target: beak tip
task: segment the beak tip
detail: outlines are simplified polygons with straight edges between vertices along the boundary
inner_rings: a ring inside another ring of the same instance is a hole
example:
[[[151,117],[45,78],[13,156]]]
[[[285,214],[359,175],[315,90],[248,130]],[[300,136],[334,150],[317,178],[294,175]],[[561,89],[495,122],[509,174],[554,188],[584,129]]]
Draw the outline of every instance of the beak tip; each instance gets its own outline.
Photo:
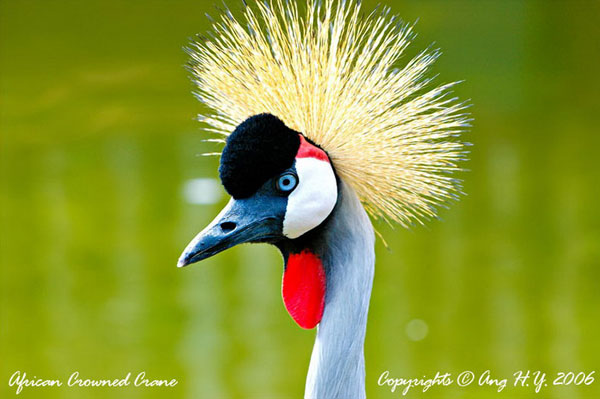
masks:
[[[177,263],[177,268],[182,268],[188,265],[189,263],[188,258],[184,253],[179,259]]]

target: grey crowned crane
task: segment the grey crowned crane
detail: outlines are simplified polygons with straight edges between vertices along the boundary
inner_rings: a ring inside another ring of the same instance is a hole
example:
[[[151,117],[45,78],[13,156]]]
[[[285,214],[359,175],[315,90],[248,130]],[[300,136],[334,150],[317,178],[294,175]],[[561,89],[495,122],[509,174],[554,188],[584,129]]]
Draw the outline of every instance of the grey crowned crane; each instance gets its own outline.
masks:
[[[300,13],[295,2],[274,0],[245,7],[245,22],[239,23],[228,10],[214,25],[214,33],[191,45],[191,71],[198,88],[197,95],[208,111],[201,117],[211,132],[224,135],[219,171],[223,186],[232,198],[219,215],[190,242],[178,261],[181,268],[242,243],[269,243],[279,248],[284,260],[282,295],[286,309],[299,327],[318,329],[308,371],[305,399],[365,398],[365,370],[363,350],[375,262],[374,231],[368,215],[407,226],[435,216],[435,206],[457,197],[461,182],[451,176],[465,156],[464,144],[456,138],[469,123],[464,104],[448,96],[452,83],[429,88],[428,69],[440,53],[425,50],[399,69],[395,65],[413,36],[412,29],[384,10],[365,15],[356,1],[307,0],[305,13]]]

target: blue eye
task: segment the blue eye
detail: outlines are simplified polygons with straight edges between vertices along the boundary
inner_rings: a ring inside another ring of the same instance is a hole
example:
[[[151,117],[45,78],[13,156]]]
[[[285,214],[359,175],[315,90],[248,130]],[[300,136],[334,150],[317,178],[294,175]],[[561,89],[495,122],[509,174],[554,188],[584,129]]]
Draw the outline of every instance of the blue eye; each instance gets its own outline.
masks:
[[[290,172],[286,172],[279,177],[277,183],[277,189],[282,192],[285,193],[291,192],[298,184],[298,179],[296,175]]]

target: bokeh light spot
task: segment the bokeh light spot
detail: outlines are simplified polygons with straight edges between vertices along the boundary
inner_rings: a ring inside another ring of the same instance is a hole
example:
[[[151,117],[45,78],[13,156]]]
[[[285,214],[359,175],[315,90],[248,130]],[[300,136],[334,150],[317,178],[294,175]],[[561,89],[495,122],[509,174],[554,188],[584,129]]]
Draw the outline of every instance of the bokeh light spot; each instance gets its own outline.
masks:
[[[415,341],[421,341],[427,336],[428,332],[428,326],[426,322],[420,319],[413,319],[407,323],[405,330],[407,335],[410,340]]]
[[[215,204],[220,200],[222,193],[219,182],[213,178],[198,178],[194,179],[191,179],[185,182],[183,188],[183,195],[187,203],[204,205]]]

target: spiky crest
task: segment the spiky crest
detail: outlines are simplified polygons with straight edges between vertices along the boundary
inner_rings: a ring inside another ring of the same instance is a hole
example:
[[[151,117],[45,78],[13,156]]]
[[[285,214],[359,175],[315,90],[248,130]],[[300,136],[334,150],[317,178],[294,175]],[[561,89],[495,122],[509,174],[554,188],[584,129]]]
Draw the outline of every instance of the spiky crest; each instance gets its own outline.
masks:
[[[270,0],[245,7],[243,25],[227,10],[215,24],[213,37],[191,44],[191,71],[199,89],[196,95],[209,109],[201,118],[213,133],[228,135],[249,116],[266,112],[276,115],[291,129],[301,132],[327,151],[340,177],[354,189],[371,215],[400,223],[404,226],[435,216],[435,206],[455,197],[460,191],[460,181],[449,174],[460,169],[457,163],[465,157],[464,145],[456,137],[469,124],[464,104],[448,96],[453,83],[430,88],[431,79],[425,75],[439,55],[438,51],[425,50],[397,70],[396,65],[413,36],[413,27],[399,21],[387,8],[366,15],[361,14],[361,5],[354,0],[307,0],[305,12],[300,12],[295,1]]]

